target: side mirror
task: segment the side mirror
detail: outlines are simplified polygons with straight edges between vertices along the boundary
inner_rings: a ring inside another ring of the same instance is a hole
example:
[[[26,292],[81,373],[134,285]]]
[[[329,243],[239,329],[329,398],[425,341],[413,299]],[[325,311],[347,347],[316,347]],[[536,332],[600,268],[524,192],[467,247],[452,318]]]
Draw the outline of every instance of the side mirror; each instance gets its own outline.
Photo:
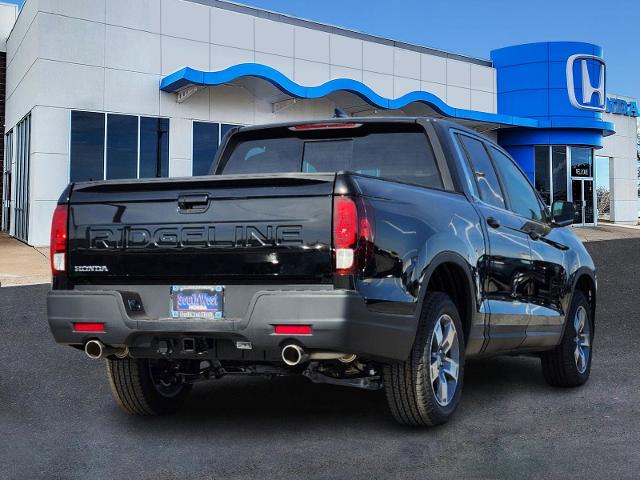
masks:
[[[575,205],[571,202],[562,201],[558,200],[553,202],[551,209],[552,221],[552,226],[557,227],[564,227],[570,225],[574,222],[575,214]]]

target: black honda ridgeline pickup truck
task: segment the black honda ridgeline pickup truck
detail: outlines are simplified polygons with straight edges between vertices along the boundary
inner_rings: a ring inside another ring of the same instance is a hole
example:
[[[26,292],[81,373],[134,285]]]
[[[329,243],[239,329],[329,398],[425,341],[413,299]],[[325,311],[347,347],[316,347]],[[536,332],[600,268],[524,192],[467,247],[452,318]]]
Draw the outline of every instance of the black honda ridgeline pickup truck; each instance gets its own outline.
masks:
[[[552,385],[571,388],[585,383],[590,373],[596,301],[595,268],[588,253],[569,227],[575,217],[572,203],[557,202],[548,211],[523,173],[503,149],[471,130],[443,120],[428,118],[344,118],[324,121],[235,128],[227,134],[207,177],[85,182],[68,185],[60,199],[52,222],[51,253],[54,286],[48,295],[48,320],[56,341],[83,350],[93,359],[105,358],[112,391],[117,403],[130,414],[151,415],[176,411],[196,382],[232,374],[303,375],[312,381],[371,389],[384,388],[393,417],[406,425],[436,425],[447,421],[460,401],[466,359],[499,354],[538,354],[545,379]]]

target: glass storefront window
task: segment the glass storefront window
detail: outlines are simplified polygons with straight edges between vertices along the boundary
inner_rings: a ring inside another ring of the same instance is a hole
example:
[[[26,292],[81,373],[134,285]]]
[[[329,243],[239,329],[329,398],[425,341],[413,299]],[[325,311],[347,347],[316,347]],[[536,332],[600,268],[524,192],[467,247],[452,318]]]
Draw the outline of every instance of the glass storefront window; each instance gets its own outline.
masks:
[[[71,182],[121,178],[167,177],[169,173],[169,119],[116,114],[108,114],[92,112],[71,111],[71,133],[70,178]]]
[[[549,146],[535,146],[535,176],[534,174],[535,181],[535,187],[546,205],[551,205],[551,179],[549,169]]]
[[[169,119],[164,118],[144,117],[140,117],[140,165],[139,178],[168,177],[169,173]]]
[[[70,162],[70,182],[97,180],[104,180],[105,118],[105,114],[91,112],[71,111],[71,139]]]
[[[106,179],[129,179],[137,177],[138,124],[138,118],[133,116],[125,115],[116,115],[110,114],[107,118]]]
[[[195,176],[208,175],[219,146],[222,139],[227,132],[237,125],[202,122],[193,122],[193,161],[192,174]]]
[[[571,173],[572,177],[586,177],[588,178],[593,176],[592,172],[593,160],[593,149],[586,147],[571,147]]]
[[[567,193],[567,152],[565,146],[552,146],[552,160],[553,182],[553,201],[559,200],[563,201],[567,201],[568,198]]]

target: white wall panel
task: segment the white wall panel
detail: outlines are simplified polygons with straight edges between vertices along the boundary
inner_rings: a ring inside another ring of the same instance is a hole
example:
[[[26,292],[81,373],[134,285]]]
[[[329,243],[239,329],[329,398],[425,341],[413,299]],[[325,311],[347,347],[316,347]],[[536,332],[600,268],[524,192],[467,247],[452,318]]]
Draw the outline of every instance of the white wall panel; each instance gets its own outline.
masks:
[[[487,92],[495,92],[495,71],[493,68],[479,65],[471,64],[470,69],[471,89],[480,90]]]
[[[190,40],[163,36],[161,40],[162,54],[162,74],[167,75],[172,73],[187,66],[197,69],[206,71],[209,70],[210,50],[209,44]]]
[[[447,103],[447,89],[446,85],[438,83],[421,81],[421,90],[431,93],[437,97],[444,102]]]
[[[105,23],[105,10],[106,0],[37,0],[37,7],[39,11],[52,13],[70,17],[79,18],[97,22]],[[35,0],[27,0],[27,3],[35,3]]]
[[[68,155],[69,151],[70,125],[70,109],[36,106],[31,113],[31,152],[48,153],[54,153]]]
[[[188,2],[181,0],[162,0],[161,7],[161,34],[203,42],[209,42],[210,38],[210,14],[207,6],[192,2]]]
[[[471,99],[470,106],[471,110],[481,111],[482,112],[495,113],[494,99],[495,97],[493,93],[477,90],[470,90]]]
[[[38,18],[38,36],[39,58],[99,66],[104,66],[105,34],[105,24],[79,19],[44,13],[39,13]]]
[[[317,62],[330,63],[330,34],[328,33],[307,28],[299,27],[295,27],[294,35],[295,41],[295,57],[298,58]]]
[[[417,79],[398,77],[394,77],[394,90],[393,99],[398,98],[408,93],[421,90],[421,82]]]
[[[260,18],[255,18],[255,46],[256,50],[264,53],[275,54],[284,56],[293,57],[294,53],[294,27],[291,25]]]
[[[447,85],[470,88],[471,82],[471,65],[468,63],[453,59],[447,59]]]
[[[373,72],[387,74],[393,74],[394,66],[394,47],[376,43],[364,41],[363,44],[363,69]]]
[[[294,72],[294,63],[293,58],[284,56],[269,54],[256,51],[255,56],[255,62],[269,66],[277,70],[289,78],[293,80]]]
[[[159,33],[161,28],[160,15],[160,0],[106,0],[106,23],[154,33]]]
[[[394,68],[394,73],[396,76],[410,78],[420,80],[421,76],[421,62],[420,53],[413,51],[395,47]]]
[[[211,59],[210,62],[210,71],[216,71],[223,70],[231,66],[244,63],[253,63],[255,60],[255,55],[253,50],[247,50],[212,44],[210,48]]]
[[[360,40],[340,35],[332,34],[330,36],[330,50],[331,64],[341,66],[357,69],[362,69],[362,48],[363,42]]]
[[[31,200],[46,200],[57,201],[68,182],[69,158],[68,154],[40,153],[31,153],[30,160]]]
[[[249,50],[253,50],[254,46],[254,17],[249,15],[234,12],[215,8],[211,8],[211,43]]]
[[[330,69],[330,73],[331,79],[337,79],[342,78],[351,79],[362,82],[362,70],[334,65],[331,65]]]
[[[423,81],[444,84],[447,82],[447,69],[446,58],[428,54],[421,54],[421,80]]]
[[[36,60],[39,54],[38,45],[38,38],[39,34],[38,27],[38,18],[34,18],[30,27],[25,33],[20,44],[17,47],[17,52],[9,61],[9,56],[7,53],[6,84],[6,96],[9,97],[28,71],[32,66]],[[14,38],[12,34],[10,41]]]
[[[301,85],[310,86],[315,86],[320,85],[330,80],[330,64],[314,62],[304,60],[296,59],[294,66],[294,80]]]
[[[388,75],[367,71],[363,71],[363,83],[371,88],[375,92],[384,97],[389,98],[393,98],[393,88],[394,78],[392,75]]]
[[[143,31],[108,25],[106,28],[106,40],[105,63],[108,68],[128,70],[146,73],[161,74],[161,60],[160,35]]]
[[[451,106],[455,108],[470,109],[471,101],[470,89],[448,85],[447,86],[447,103]]]
[[[159,89],[160,75],[146,74],[121,70],[106,69],[105,76],[105,110],[115,112],[131,113],[155,116],[159,115]]]
[[[51,221],[57,202],[53,200],[45,201],[36,200],[30,202],[29,209],[29,244],[37,247],[48,246],[50,241],[50,233]]]

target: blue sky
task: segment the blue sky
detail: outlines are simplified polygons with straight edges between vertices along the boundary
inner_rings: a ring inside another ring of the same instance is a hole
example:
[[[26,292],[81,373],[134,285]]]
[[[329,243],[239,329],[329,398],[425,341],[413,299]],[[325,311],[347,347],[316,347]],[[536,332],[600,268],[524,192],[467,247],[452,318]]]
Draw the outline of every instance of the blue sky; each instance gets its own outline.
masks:
[[[515,44],[539,41],[565,40],[584,41],[603,46],[608,69],[607,91],[640,98],[640,36],[636,28],[640,23],[640,0],[432,0],[235,0],[241,3],[407,42],[488,59],[492,49]]]
[[[603,46],[608,68],[608,92],[640,97],[640,60],[637,27],[640,23],[640,0],[436,0],[235,0],[241,3],[403,41],[488,59],[492,49],[514,44],[538,41],[561,40],[587,41]],[[21,5],[23,0],[2,0]]]

